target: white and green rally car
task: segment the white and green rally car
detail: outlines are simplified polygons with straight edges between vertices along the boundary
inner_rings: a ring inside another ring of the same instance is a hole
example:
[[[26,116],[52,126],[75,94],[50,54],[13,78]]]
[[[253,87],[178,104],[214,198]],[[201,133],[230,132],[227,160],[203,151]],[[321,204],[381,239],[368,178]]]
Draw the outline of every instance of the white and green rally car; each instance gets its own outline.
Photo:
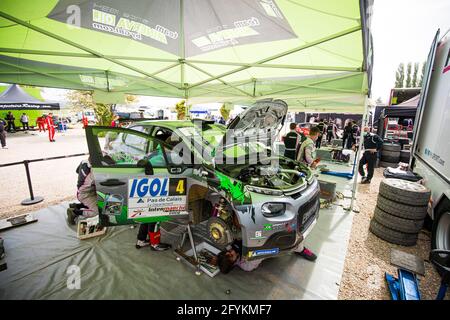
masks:
[[[288,107],[283,100],[263,100],[255,103],[232,121],[227,127],[209,121],[166,121],[162,120],[137,122],[126,128],[117,128],[89,126],[85,129],[99,201],[99,213],[102,224],[108,226],[171,220],[190,214],[194,223],[206,223],[210,239],[219,246],[224,246],[237,238],[243,238],[243,254],[248,259],[273,256],[292,250],[307,236],[318,218],[319,204],[319,185],[309,168],[296,161],[272,154],[272,143],[284,123]]]

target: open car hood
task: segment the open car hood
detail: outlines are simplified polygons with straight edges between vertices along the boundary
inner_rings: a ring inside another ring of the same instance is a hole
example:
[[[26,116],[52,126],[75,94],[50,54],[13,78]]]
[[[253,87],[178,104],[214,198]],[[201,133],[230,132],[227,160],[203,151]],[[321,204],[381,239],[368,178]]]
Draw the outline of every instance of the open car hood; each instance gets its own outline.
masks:
[[[266,99],[258,101],[235,118],[231,122],[227,127],[227,131],[223,139],[223,146],[235,144],[247,137],[266,143],[271,139],[272,142],[283,126],[287,114],[288,106],[286,102],[279,100]]]

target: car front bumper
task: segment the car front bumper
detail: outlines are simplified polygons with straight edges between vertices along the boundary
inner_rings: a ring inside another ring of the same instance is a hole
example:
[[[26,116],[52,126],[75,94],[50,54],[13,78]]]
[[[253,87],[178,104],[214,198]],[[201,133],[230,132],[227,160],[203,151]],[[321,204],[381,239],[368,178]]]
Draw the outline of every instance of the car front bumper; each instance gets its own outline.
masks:
[[[252,194],[252,199],[253,205],[251,214],[240,214],[241,227],[243,243],[243,255],[249,260],[274,256],[294,250],[309,234],[314,227],[318,218],[320,205],[319,196],[319,185],[316,179],[304,190],[287,196],[277,197],[262,195]],[[261,209],[262,205],[267,202],[280,202],[286,204],[286,210],[284,214],[276,217],[266,217],[262,214]]]

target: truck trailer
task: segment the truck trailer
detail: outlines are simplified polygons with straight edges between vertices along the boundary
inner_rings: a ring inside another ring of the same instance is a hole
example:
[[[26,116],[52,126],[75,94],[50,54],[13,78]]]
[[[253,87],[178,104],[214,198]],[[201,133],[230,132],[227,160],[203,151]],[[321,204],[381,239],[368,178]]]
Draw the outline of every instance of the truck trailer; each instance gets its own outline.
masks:
[[[432,223],[432,232],[431,249],[450,250],[450,131],[450,36],[441,37],[438,29],[430,50],[424,75],[422,91],[418,107],[414,126],[413,149],[410,165],[414,172],[423,177],[422,183],[431,190],[428,213]],[[443,260],[450,259],[449,253]]]

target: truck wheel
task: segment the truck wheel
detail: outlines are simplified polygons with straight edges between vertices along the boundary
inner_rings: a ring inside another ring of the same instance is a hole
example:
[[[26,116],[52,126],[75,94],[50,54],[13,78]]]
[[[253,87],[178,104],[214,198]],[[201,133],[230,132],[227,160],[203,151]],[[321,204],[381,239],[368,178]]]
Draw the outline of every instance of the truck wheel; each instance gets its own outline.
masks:
[[[379,223],[375,219],[371,219],[370,226],[369,230],[378,237],[388,242],[405,246],[412,246],[416,244],[418,237],[418,233],[405,233],[390,229],[390,228],[386,227]]]
[[[396,158],[400,158],[401,153],[399,152],[401,151],[392,151],[382,150],[381,155],[383,157],[389,157]]]
[[[424,221],[422,220],[414,220],[402,218],[392,215],[382,210],[377,206],[374,212],[374,219],[382,225],[391,229],[405,233],[418,233],[422,228]]]
[[[400,151],[401,149],[401,145],[399,144],[388,143],[384,143],[382,149],[384,151]]]
[[[391,162],[386,162],[381,160],[379,163],[379,166],[382,167],[386,168],[389,167],[396,168],[398,166],[398,162],[393,163]]]
[[[431,248],[433,249],[450,250],[450,200],[446,199],[437,206],[433,221],[431,241]],[[438,268],[435,268],[442,277],[444,275],[442,271]]]
[[[400,162],[407,163],[409,163],[410,159],[410,151],[408,150],[402,150],[400,154]]]
[[[423,220],[427,214],[427,206],[413,206],[400,203],[389,199],[384,197],[380,193],[377,200],[377,205],[380,209],[389,214],[402,218],[412,220]]]
[[[385,156],[383,153],[381,156],[381,161],[391,163],[398,163],[400,159],[400,158],[398,155],[397,157]]]
[[[391,178],[387,178],[382,181],[380,185],[379,192],[382,196],[393,201],[413,206],[427,206],[431,193],[429,189],[422,185],[418,183],[405,180]]]

